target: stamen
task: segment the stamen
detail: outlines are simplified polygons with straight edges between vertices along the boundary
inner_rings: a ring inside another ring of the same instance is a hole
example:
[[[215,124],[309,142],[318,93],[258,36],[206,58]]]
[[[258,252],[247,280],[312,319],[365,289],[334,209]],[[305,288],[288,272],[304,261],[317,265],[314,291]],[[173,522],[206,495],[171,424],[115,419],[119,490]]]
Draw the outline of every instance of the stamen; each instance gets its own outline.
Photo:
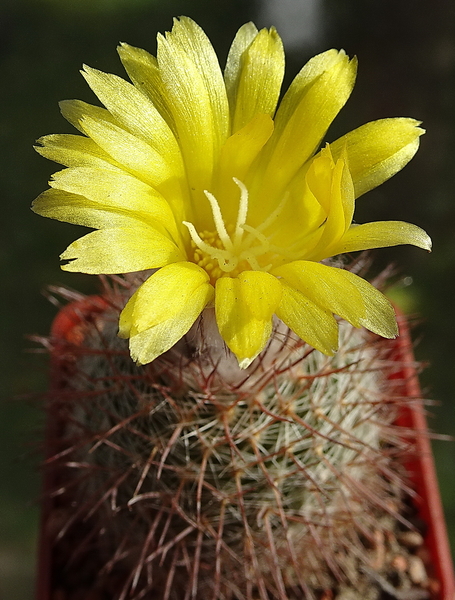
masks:
[[[238,245],[242,238],[248,210],[248,191],[246,187],[240,180],[233,176],[234,183],[239,187],[240,191],[239,209],[234,233],[234,246]]]
[[[267,271],[272,267],[272,263],[262,268],[255,257],[269,252],[270,248],[270,244],[266,236],[258,231],[254,228],[243,223],[242,229],[250,233],[254,237],[260,241],[262,245],[253,248],[249,247],[240,254],[239,258],[245,260],[249,263],[253,270]]]
[[[223,219],[220,207],[214,195],[204,189],[204,193],[209,201],[212,209],[213,218],[218,235],[226,250],[233,251],[233,244],[231,239],[226,229]]]
[[[268,251],[270,247],[270,243],[267,237],[263,234],[257,229],[245,224],[241,227],[248,232],[254,237],[260,241],[262,245],[261,248],[261,252],[265,252],[264,253]]]
[[[192,240],[197,247],[211,258],[217,260],[220,269],[225,272],[228,273],[232,272],[237,266],[240,259],[227,250],[223,250],[212,246],[204,241],[197,232],[193,224],[189,222],[184,221],[182,222],[188,229]],[[213,268],[208,262],[205,266],[209,270]]]
[[[257,239],[258,237],[257,233],[261,232],[268,228],[273,222],[280,214],[289,197],[289,192],[286,192],[278,206],[275,209],[259,226],[254,229],[254,235],[250,234],[245,241],[245,245],[250,245],[255,236]],[[274,232],[272,232],[270,237],[274,237],[279,231],[276,227]],[[249,230],[244,226],[243,229]]]
[[[203,241],[199,235],[193,224],[189,222],[184,221],[182,222],[188,229],[191,237],[196,246],[202,250],[203,252],[216,259],[223,262],[223,264],[227,264],[232,255],[228,251],[219,249],[212,246]]]
[[[258,262],[255,256],[251,255],[250,255],[243,257],[250,265],[253,270],[266,272],[273,266],[272,263],[264,267],[261,267]]]
[[[283,197],[281,201],[277,207],[257,229],[259,231],[263,230],[270,226],[275,219],[279,216],[283,209],[283,208],[289,197],[289,192],[286,192]]]
[[[245,251],[240,254],[240,259],[246,260],[251,263],[251,257],[259,256],[259,255],[272,252],[279,255],[286,257],[292,260],[295,260],[301,257],[301,253],[293,253],[289,250],[295,246],[295,244],[285,249],[270,243],[269,239],[257,229],[244,224],[243,228],[250,233],[249,238],[256,238],[261,242],[261,246],[250,247]],[[262,270],[267,270],[273,265],[271,264],[260,269]],[[250,259],[246,256],[247,252]]]

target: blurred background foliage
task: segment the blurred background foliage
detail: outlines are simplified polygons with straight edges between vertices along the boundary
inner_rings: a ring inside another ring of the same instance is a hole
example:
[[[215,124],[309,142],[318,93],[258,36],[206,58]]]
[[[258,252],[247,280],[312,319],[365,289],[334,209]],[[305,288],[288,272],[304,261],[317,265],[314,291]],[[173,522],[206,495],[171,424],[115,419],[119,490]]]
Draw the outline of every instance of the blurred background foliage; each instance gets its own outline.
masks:
[[[64,273],[59,270],[58,254],[82,232],[77,228],[39,218],[29,211],[30,201],[44,190],[55,165],[39,157],[31,147],[42,134],[72,131],[60,115],[56,103],[63,98],[78,98],[91,102],[96,101],[78,71],[84,62],[101,70],[123,74],[115,49],[120,40],[155,52],[155,32],[171,29],[173,15],[187,14],[196,20],[212,39],[223,64],[230,42],[239,26],[250,19],[260,26],[276,25],[285,42],[288,57],[286,85],[310,56],[335,46],[359,57],[359,74],[355,92],[329,132],[328,141],[368,121],[390,116],[411,116],[422,120],[427,131],[418,154],[403,172],[359,201],[356,216],[358,222],[387,219],[408,220],[424,227],[435,240],[432,256],[412,247],[377,251],[374,263],[377,270],[394,261],[404,278],[393,290],[394,297],[409,311],[421,316],[415,332],[417,357],[431,365],[421,376],[426,396],[435,400],[431,426],[437,433],[455,435],[455,400],[452,388],[455,330],[453,310],[455,257],[455,4],[450,0],[230,0],[226,2],[205,0],[2,0],[0,8],[0,173],[3,213],[0,223],[0,267],[2,275],[2,305],[0,325],[1,380],[0,427],[0,597],[7,599],[26,600],[32,597],[39,510],[41,443],[44,420],[38,395],[46,388],[47,355],[27,352],[37,346],[25,337],[30,334],[46,335],[56,310],[42,294],[48,284],[63,285],[87,292],[96,291],[96,278]],[[455,548],[455,444],[436,440],[434,447],[451,540]]]

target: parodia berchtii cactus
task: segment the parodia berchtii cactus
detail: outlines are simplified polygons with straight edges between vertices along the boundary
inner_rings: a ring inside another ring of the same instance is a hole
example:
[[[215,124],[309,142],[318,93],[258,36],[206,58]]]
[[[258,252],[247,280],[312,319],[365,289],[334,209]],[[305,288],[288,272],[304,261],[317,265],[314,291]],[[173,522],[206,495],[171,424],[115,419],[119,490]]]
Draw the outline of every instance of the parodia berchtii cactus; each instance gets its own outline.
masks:
[[[85,66],[83,75],[106,109],[73,100],[62,103],[62,113],[83,135],[52,135],[41,138],[38,152],[68,167],[52,176],[51,187],[34,202],[35,213],[96,229],[63,252],[66,270],[108,275],[131,274],[114,280],[93,315],[82,305],[77,344],[54,340],[63,358],[54,360],[66,373],[53,395],[50,410],[55,421],[50,462],[63,525],[54,506],[56,530],[69,558],[73,587],[91,591],[96,580],[100,597],[221,600],[311,598],[345,581],[357,586],[368,561],[364,556],[377,535],[392,531],[391,514],[397,518],[404,485],[395,457],[403,448],[393,426],[398,402],[391,383],[387,340],[398,334],[393,307],[379,291],[334,256],[370,248],[408,243],[430,250],[430,238],[419,227],[401,222],[353,223],[354,200],[400,170],[415,155],[422,130],[412,118],[388,119],[369,123],[317,151],[330,123],[347,100],[355,79],[356,61],[333,49],[315,57],[301,70],[277,107],[284,67],[283,44],[274,29],[259,31],[250,23],[242,27],[233,41],[223,76],[210,42],[194,21],[181,17],[167,36],[159,36],[157,57],[123,43],[118,52],[133,84]]]
[[[127,292],[118,286],[99,301],[83,301],[74,308],[77,323],[67,339],[54,338],[55,389],[50,396],[49,414],[53,422],[49,468],[55,505],[52,525],[56,539],[54,585],[86,594],[100,589],[98,598],[240,599],[315,598],[324,590],[358,586],[363,597],[379,598],[379,591],[368,578],[365,583],[362,568],[369,566],[379,536],[393,535],[406,487],[397,458],[406,446],[393,425],[401,400],[390,377],[398,367],[389,361],[391,344],[346,324],[340,325],[340,348],[334,358],[327,357],[308,346],[277,321],[270,344],[247,370],[240,370],[214,331],[214,320],[209,311],[172,350],[145,367],[133,365],[125,341],[117,337],[116,323]]]

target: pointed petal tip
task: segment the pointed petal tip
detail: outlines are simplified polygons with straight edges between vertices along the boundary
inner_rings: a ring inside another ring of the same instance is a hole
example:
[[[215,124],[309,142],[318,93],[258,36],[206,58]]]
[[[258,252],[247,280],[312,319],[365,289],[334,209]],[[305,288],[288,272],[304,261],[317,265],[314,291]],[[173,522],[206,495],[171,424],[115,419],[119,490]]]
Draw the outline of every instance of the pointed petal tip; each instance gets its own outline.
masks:
[[[423,249],[430,253],[432,252],[432,240],[430,236],[423,230],[420,230],[420,235],[415,237],[417,238],[415,242],[414,241],[414,245]]]
[[[343,48],[339,49],[333,48],[325,52],[322,54],[333,53],[337,57],[339,61],[344,61],[348,65],[352,66],[356,70],[358,66],[358,59],[355,54],[351,59],[347,52]]]
[[[339,348],[337,346],[329,349],[325,349],[323,352],[325,355],[331,357],[335,355]]]
[[[251,358],[246,358],[239,360],[238,358],[238,362],[240,369],[244,370],[244,369],[248,368],[253,361],[254,361],[255,357]]]
[[[398,325],[396,319],[394,311],[393,313],[393,319],[390,314],[388,315],[384,315],[382,322],[379,322],[377,318],[374,322],[370,318],[361,319],[361,323],[363,327],[375,334],[387,339],[396,339],[399,335]],[[390,305],[391,310],[393,310],[392,306]]]
[[[330,49],[323,53],[325,54],[330,53],[336,53],[336,54],[339,58],[346,57],[348,56],[346,52],[343,48],[338,49],[334,48]]]
[[[141,358],[140,353],[136,350],[138,349],[134,349],[134,346],[130,343],[129,345],[130,355],[133,362],[138,366],[142,366],[148,362],[152,362],[150,361],[146,361]]]
[[[307,342],[307,344],[315,350],[328,357],[333,357],[337,352],[339,348],[338,346],[329,348],[328,346],[323,346],[319,345],[318,347],[314,346]]]
[[[390,118],[391,120],[395,120],[399,121],[406,122],[411,126],[421,131],[420,135],[426,131],[425,129],[419,127],[422,123],[422,121],[418,119],[416,119],[412,117],[396,117],[394,118]]]
[[[404,233],[403,240],[398,244],[408,244],[413,245],[429,252],[433,251],[432,250],[432,241],[431,237],[427,233],[427,232],[418,226],[411,224],[407,222],[397,222],[398,226],[402,226],[401,227]]]
[[[40,206],[41,202],[38,202],[40,196],[39,196],[33,200],[31,205],[30,208],[34,213],[40,215],[41,213]]]
[[[386,335],[384,334],[380,334],[382,338],[393,340],[399,337],[399,332],[392,334],[391,333]]]
[[[398,331],[394,333],[385,330],[383,331],[372,331],[372,333],[381,337],[389,340],[393,340],[400,336],[399,335]],[[365,325],[365,328],[371,331],[371,329]]]
[[[74,261],[64,264],[60,265],[61,270],[69,272],[79,272],[79,270],[73,268],[72,270],[71,266]]]
[[[406,118],[405,117],[401,117],[396,120],[400,119],[402,121],[408,121],[410,128],[415,132],[416,138],[418,138],[426,133],[426,129],[425,129],[419,125],[423,124],[421,120],[417,120],[410,117]]]
[[[93,83],[94,79],[94,78],[99,77],[98,78],[106,76],[106,73],[90,66],[84,63],[80,72],[90,87],[91,87],[91,80]]]
[[[395,318],[392,326],[392,323],[390,323],[390,329],[388,330],[386,329],[381,335],[387,339],[395,339],[399,336],[399,332],[398,325]]]

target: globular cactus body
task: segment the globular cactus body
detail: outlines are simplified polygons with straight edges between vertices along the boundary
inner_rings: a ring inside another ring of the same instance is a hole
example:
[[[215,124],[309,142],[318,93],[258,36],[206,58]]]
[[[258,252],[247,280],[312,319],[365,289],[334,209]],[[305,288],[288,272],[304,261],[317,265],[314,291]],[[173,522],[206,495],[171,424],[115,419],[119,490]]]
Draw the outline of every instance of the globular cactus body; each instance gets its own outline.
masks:
[[[389,524],[389,516],[398,510],[403,483],[394,456],[401,448],[393,426],[397,408],[388,374],[387,343],[345,323],[340,325],[340,350],[330,359],[308,346],[277,321],[268,348],[243,372],[214,332],[212,316],[208,310],[179,344],[149,365],[136,367],[130,359],[126,342],[117,338],[118,308],[124,302],[123,291],[108,292],[95,311],[84,314],[83,301],[78,312],[77,342],[54,338],[54,366],[59,378],[51,397],[50,413],[55,425],[48,468],[52,473],[54,492],[53,526],[55,531],[57,560],[63,563],[54,585],[98,589],[99,598],[177,600],[277,600],[311,598],[343,581],[357,582],[366,548]]]

